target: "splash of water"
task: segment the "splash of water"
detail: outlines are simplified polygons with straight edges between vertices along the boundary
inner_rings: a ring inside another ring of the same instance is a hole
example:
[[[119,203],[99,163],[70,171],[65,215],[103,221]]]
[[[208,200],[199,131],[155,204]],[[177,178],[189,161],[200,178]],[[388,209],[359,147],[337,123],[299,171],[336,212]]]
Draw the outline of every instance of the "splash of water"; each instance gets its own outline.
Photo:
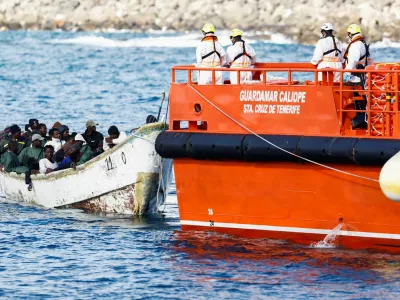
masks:
[[[321,241],[311,243],[310,247],[315,248],[335,248],[336,246],[335,242],[337,237],[338,236],[340,231],[343,226],[343,223],[340,223]]]

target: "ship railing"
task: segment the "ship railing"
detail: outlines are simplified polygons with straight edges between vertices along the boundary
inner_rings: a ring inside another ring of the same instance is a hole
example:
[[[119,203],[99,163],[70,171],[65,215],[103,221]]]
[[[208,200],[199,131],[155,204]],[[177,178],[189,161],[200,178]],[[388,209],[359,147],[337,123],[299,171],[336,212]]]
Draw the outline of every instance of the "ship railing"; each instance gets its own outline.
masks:
[[[251,72],[259,79],[250,83],[252,86],[263,85],[273,86],[276,85],[281,87],[286,86],[316,85],[321,86],[331,86],[334,92],[339,94],[339,100],[336,104],[339,121],[343,133],[345,120],[348,114],[355,113],[366,113],[367,130],[359,133],[360,135],[375,136],[400,136],[399,96],[400,97],[399,89],[400,70],[362,69],[345,70],[343,69],[314,69],[310,63],[264,63],[252,68],[227,68],[197,67],[193,65],[175,66],[172,69],[172,83],[178,83],[176,72],[187,72],[185,83],[193,85],[198,83],[193,78],[193,73],[201,71],[212,71],[212,83],[209,85],[216,85],[216,76],[215,72],[237,72],[237,82],[240,82],[240,74],[243,72]],[[357,73],[364,74],[365,82],[355,83],[345,83],[343,80],[345,73]],[[365,95],[367,102],[366,109],[362,110],[347,107],[354,101],[362,101]],[[268,74],[275,73],[283,74],[283,81],[268,81]],[[308,79],[302,81],[293,77],[302,73],[305,78],[308,74]],[[335,73],[340,75],[340,80],[337,82],[334,81]],[[348,96],[356,93],[360,94],[357,96]],[[244,84],[242,82],[241,86],[248,86],[248,83]],[[225,84],[229,85],[230,81],[225,81]],[[310,80],[310,75],[314,79]]]

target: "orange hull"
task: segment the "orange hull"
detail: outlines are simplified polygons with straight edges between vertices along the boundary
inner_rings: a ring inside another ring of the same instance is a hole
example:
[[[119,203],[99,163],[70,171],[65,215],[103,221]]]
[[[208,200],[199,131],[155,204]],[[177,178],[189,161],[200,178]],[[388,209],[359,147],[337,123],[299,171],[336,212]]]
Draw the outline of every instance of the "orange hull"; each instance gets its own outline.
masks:
[[[377,64],[355,72],[364,73],[360,78],[360,83],[349,84],[333,82],[334,71],[344,75],[345,70],[315,70],[315,66],[307,63],[257,63],[253,69],[218,68],[224,72],[253,71],[253,82],[245,84],[200,85],[193,81],[193,73],[203,69],[197,69],[192,66],[173,67],[170,97],[170,131],[160,135],[156,144],[156,150],[162,157],[173,158],[181,223],[184,230],[210,230],[250,237],[283,239],[307,245],[323,239],[341,222],[338,241],[340,245],[351,248],[369,248],[400,253],[400,202],[400,185],[390,185],[400,175],[394,166],[388,174],[386,195],[394,191],[391,197],[386,197],[378,181],[383,166],[399,152],[400,145],[400,71],[397,64]],[[187,82],[176,82],[176,72],[187,73]],[[285,73],[283,79],[273,79],[276,72]],[[296,80],[299,75],[312,80]],[[322,73],[322,80],[318,82],[318,73]],[[211,69],[214,83],[215,69]]]
[[[303,244],[309,244],[323,239],[338,223],[343,222],[344,226],[340,232],[339,245],[351,248],[369,248],[400,252],[400,206],[383,195],[378,183],[370,182],[308,164],[282,163],[218,162],[199,161],[184,159],[178,159],[174,161],[180,218],[183,230],[209,230],[235,234],[247,237],[284,239]],[[378,178],[380,168],[366,168],[342,165],[337,167],[342,170],[373,178]]]

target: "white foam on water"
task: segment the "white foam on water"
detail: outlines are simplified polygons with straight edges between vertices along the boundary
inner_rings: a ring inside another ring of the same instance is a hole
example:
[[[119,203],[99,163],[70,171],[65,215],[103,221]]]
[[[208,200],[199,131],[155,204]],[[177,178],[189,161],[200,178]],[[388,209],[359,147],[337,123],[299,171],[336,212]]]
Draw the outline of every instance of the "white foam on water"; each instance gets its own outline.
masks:
[[[165,37],[156,37],[140,38],[126,39],[128,40],[114,39],[107,38],[100,36],[92,36],[88,35],[69,39],[55,39],[50,41],[50,43],[57,44],[63,44],[84,45],[98,47],[117,47],[121,48],[128,47],[153,47],[151,48],[159,47],[182,48],[193,47],[197,47],[198,41],[192,36],[186,36],[186,38],[181,36]]]
[[[335,243],[337,237],[340,231],[343,226],[343,223],[339,223],[324,239],[324,240],[312,243],[311,243],[310,247],[315,248],[336,248],[337,245]]]
[[[199,44],[203,36],[199,33],[189,33],[184,35],[162,36],[157,35],[144,38],[134,38],[125,40],[108,38],[103,37],[103,36],[89,35],[80,36],[75,38],[61,39],[55,39],[48,41],[53,44],[60,44],[83,45],[97,47],[130,47],[173,48],[196,48]],[[247,43],[251,44],[259,42],[283,44],[293,43],[284,36],[280,34],[271,34],[271,40],[263,40],[253,39],[250,37],[256,37],[256,33],[248,33],[250,38],[246,38]],[[225,47],[231,45],[229,37],[230,31],[220,31],[217,35],[220,43]]]
[[[370,48],[400,48],[400,42],[396,42],[392,41],[388,38],[383,38],[382,41],[376,42],[371,44]]]

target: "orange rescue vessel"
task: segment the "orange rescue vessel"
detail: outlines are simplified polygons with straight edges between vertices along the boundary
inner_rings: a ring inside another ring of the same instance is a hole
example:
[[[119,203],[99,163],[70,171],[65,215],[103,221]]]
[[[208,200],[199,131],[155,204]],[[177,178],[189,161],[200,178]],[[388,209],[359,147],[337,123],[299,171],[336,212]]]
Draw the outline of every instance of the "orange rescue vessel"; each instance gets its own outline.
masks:
[[[358,71],[365,80],[360,84],[343,83],[344,70],[317,70],[310,63],[259,63],[252,69],[217,69],[224,72],[253,71],[253,82],[233,85],[228,80],[222,85],[199,85],[191,78],[199,69],[192,66],[173,66],[170,90],[170,130],[159,135],[156,142],[156,150],[162,157],[173,158],[180,219],[183,230],[210,230],[249,237],[283,239],[308,245],[324,238],[333,228],[342,223],[338,243],[344,247],[400,252],[400,177],[400,158],[396,155],[400,149],[399,95],[400,69],[398,64],[376,64]],[[341,72],[341,82],[333,82],[334,72]],[[201,68],[212,72],[215,83],[215,69]],[[318,72],[322,72],[322,80],[318,81]],[[283,75],[279,80],[272,75]],[[311,80],[298,80],[303,77]]]

